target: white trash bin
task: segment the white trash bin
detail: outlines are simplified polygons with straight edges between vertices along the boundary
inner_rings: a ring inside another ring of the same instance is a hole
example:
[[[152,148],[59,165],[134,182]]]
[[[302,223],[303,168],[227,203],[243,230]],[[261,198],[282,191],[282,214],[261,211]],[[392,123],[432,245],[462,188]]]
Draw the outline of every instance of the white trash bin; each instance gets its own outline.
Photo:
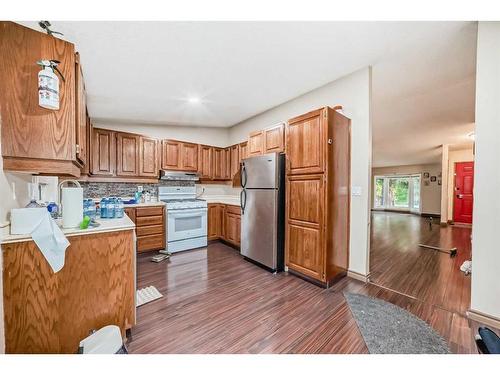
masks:
[[[80,354],[128,354],[127,350],[123,343],[123,341],[119,327],[114,325],[108,325],[96,331],[80,342],[79,351]]]

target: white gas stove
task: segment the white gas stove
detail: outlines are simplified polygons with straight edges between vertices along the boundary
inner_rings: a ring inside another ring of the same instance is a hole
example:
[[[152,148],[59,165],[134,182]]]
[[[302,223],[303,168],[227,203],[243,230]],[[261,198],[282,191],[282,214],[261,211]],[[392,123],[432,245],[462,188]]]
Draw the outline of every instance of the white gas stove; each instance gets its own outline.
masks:
[[[160,200],[166,203],[167,213],[167,235],[168,251],[174,252],[207,246],[207,201],[196,198],[196,186],[160,186],[158,191]]]

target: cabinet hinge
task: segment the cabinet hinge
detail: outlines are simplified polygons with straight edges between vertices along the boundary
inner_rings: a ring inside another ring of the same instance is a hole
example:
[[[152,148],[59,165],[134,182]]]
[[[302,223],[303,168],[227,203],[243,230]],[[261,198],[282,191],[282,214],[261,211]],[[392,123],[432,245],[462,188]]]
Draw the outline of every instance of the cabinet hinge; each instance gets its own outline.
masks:
[[[79,154],[80,152],[80,146],[78,143],[76,146],[76,153]]]

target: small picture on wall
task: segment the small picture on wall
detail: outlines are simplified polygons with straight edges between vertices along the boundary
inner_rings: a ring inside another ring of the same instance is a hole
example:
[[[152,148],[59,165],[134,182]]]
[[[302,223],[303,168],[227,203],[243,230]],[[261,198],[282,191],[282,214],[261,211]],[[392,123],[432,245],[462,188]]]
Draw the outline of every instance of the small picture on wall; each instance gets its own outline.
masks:
[[[431,182],[435,182],[437,178],[435,177],[437,176],[431,176],[430,180]]]
[[[423,177],[427,179],[428,177],[429,179],[429,172],[424,172],[423,175]]]
[[[430,184],[431,183],[427,180],[424,181],[424,186],[429,186]]]
[[[441,185],[442,184],[442,180],[438,180],[438,185]]]

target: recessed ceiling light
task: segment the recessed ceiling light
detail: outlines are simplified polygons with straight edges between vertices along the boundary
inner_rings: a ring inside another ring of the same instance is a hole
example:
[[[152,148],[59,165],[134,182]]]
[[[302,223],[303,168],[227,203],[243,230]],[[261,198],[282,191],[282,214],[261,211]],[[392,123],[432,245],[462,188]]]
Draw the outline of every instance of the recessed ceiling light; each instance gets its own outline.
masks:
[[[469,133],[468,132],[467,137],[473,140],[475,140],[475,133],[473,132]]]
[[[196,97],[189,97],[188,100],[189,103],[194,103],[192,104],[198,103],[200,102],[200,98]]]

